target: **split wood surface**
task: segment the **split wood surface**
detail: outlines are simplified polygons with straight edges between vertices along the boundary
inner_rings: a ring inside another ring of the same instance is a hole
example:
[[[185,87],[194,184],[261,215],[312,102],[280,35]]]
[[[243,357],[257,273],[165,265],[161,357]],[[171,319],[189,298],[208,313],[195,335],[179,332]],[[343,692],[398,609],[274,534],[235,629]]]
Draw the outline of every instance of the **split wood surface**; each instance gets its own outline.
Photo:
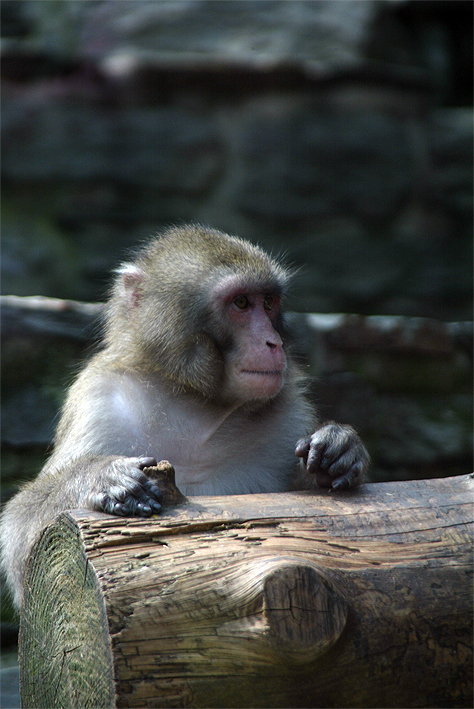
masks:
[[[444,479],[366,485],[353,492],[338,495],[328,491],[218,497],[194,497],[152,519],[118,518],[82,510],[63,514],[43,533],[29,564],[21,621],[20,668],[23,707],[210,707],[472,707],[472,547],[474,478],[462,476]]]

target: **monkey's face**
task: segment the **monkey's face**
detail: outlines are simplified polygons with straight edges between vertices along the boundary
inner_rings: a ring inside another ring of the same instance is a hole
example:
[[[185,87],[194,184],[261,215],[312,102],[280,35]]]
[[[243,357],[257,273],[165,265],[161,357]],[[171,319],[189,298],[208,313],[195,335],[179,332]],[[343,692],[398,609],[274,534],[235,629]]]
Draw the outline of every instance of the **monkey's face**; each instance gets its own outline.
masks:
[[[227,329],[231,334],[232,346],[224,352],[225,366],[224,396],[235,401],[244,402],[255,399],[262,400],[275,397],[283,386],[287,362],[282,339],[277,329],[279,320],[280,304],[280,297],[278,293],[269,289],[264,289],[241,283],[239,278],[229,277],[220,283],[213,293],[213,302],[227,324]]]
[[[109,305],[107,344],[141,372],[154,372],[172,385],[175,391],[192,393],[226,406],[235,406],[253,400],[266,400],[276,396],[284,384],[286,360],[281,334],[280,296],[285,290],[290,274],[261,250],[240,239],[200,227],[188,227],[181,229],[173,229],[151,243],[134,264],[125,264],[119,269],[113,296]]]

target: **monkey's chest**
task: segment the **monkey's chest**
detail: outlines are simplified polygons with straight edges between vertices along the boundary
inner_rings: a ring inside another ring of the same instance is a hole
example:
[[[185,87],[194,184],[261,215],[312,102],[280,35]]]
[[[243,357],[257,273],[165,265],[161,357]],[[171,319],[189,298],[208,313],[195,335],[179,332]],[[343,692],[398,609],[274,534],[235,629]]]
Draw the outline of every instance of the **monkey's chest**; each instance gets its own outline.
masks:
[[[184,495],[217,495],[242,494],[283,491],[288,489],[288,478],[293,466],[292,460],[286,460],[287,456],[281,454],[274,457],[264,453],[250,430],[244,435],[223,430],[208,438],[200,437],[196,431],[192,434],[188,431],[175,437],[162,435],[152,453],[156,458],[168,460],[175,468],[177,485]]]
[[[177,485],[186,495],[208,495],[241,494],[284,491],[288,488],[289,480],[295,464],[294,449],[295,434],[291,430],[282,434],[282,427],[276,424],[273,416],[266,415],[250,416],[238,410],[230,413],[223,410],[212,410],[171,396],[165,397],[152,389],[140,392],[139,401],[149,397],[148,405],[133,409],[138,420],[134,426],[128,419],[127,430],[136,432],[136,438],[131,455],[149,455],[161,460],[168,460],[175,468]],[[149,413],[143,418],[143,412]]]

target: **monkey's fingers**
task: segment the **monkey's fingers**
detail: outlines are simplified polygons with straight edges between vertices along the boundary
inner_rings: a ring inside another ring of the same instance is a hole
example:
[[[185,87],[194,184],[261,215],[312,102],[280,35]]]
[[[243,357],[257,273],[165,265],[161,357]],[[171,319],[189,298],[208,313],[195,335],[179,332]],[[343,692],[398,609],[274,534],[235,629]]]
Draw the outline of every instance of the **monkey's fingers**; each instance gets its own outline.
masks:
[[[104,493],[100,497],[100,509],[106,513],[121,516],[129,516],[148,517],[161,511],[161,506],[158,501],[144,494],[140,495],[139,499],[128,493],[122,501],[118,501],[114,498]]]
[[[327,424],[311,435],[298,441],[295,452],[297,456],[302,457],[308,472],[314,474],[321,469],[326,470],[339,456],[343,452],[349,447],[350,441],[343,428],[335,424]]]
[[[354,487],[360,482],[369,465],[369,458],[364,448],[355,441],[353,445],[347,450],[342,452],[340,456],[325,469],[323,460],[320,471],[316,473],[316,478],[319,484],[324,487],[331,487],[336,490],[342,490]]]
[[[332,480],[331,487],[335,490],[345,490],[356,486],[361,480],[366,469],[362,461],[358,460],[353,463],[346,471],[344,474],[337,477]]]
[[[123,503],[120,509],[120,514],[138,516],[148,516],[160,512],[163,499],[162,493],[156,484],[143,473],[143,469],[157,465],[156,458],[144,456],[139,458],[130,460],[134,462],[134,466],[128,469],[123,484],[127,495],[124,497],[123,493],[115,496],[118,502]]]
[[[125,516],[126,514],[123,510],[123,506],[122,502],[118,502],[115,498],[111,497],[104,492],[103,493],[99,493],[90,497],[89,503],[91,508],[108,514],[120,516]]]
[[[330,487],[336,490],[340,490],[353,487],[359,483],[369,464],[369,458],[355,431],[350,427],[332,423],[328,423],[320,428],[311,436],[298,442],[296,452],[305,462],[307,471],[316,476],[317,483],[323,487]]]
[[[115,514],[148,517],[161,511],[162,493],[152,482],[147,479],[145,479],[140,486],[134,487],[129,492],[126,497],[120,505]]]
[[[148,497],[151,498],[158,503],[160,503],[160,507],[163,500],[163,495],[161,491],[151,480],[147,479],[146,483],[144,485],[144,489]]]
[[[147,475],[142,472],[142,468],[152,467],[157,465],[156,458],[144,457],[139,459],[139,471],[133,471],[133,478],[135,482],[131,484],[129,490],[132,496],[138,499],[139,502],[151,505],[152,508],[158,504],[158,509],[161,508],[161,504],[163,500],[163,496],[161,491],[154,481],[150,479]]]
[[[356,435],[350,427],[342,426],[330,423],[317,430],[310,438],[310,450],[308,456],[307,466],[308,472],[314,473],[319,469],[327,471],[344,454],[350,449],[353,440]]]
[[[107,513],[122,516],[133,516],[148,517],[161,511],[162,494],[158,487],[143,474],[138,468],[129,470],[127,475],[122,475],[120,484],[111,485],[107,491],[96,495],[91,500],[92,507]]]
[[[301,439],[297,441],[295,449],[295,456],[302,458],[305,465],[307,464],[308,455],[310,450],[311,436],[306,437]]]
[[[128,516],[149,517],[153,513],[158,513],[161,509],[161,505],[153,501],[150,505],[146,502],[140,501],[130,495],[123,503],[116,503],[114,510],[114,514],[121,516]]]

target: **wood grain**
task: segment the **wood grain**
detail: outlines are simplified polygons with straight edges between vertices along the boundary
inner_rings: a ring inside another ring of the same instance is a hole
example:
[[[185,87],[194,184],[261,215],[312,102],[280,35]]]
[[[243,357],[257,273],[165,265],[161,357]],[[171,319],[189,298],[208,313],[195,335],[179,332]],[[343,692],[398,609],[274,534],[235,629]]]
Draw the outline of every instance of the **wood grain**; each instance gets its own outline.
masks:
[[[28,613],[28,626],[22,625],[22,665],[40,671],[38,649],[26,636],[39,637],[51,623],[58,626],[50,652],[59,657],[76,645],[81,616],[83,580],[79,573],[66,596],[76,599],[78,623],[70,615],[66,625],[59,610],[65,595],[51,594],[51,569],[58,575],[62,565],[51,561],[51,539],[73,563],[83,554],[93,568],[97,591],[105,604],[107,623],[94,631],[99,638],[110,636],[117,707],[468,707],[472,706],[472,542],[474,481],[470,475],[445,479],[366,485],[353,493],[337,495],[328,491],[220,497],[195,497],[151,520],[121,519],[80,510],[64,514],[46,530],[29,566],[28,581],[37,596],[48,598],[47,610],[37,615],[37,601],[26,595],[23,616]],[[66,526],[76,530],[81,542],[75,546],[61,530]]]

